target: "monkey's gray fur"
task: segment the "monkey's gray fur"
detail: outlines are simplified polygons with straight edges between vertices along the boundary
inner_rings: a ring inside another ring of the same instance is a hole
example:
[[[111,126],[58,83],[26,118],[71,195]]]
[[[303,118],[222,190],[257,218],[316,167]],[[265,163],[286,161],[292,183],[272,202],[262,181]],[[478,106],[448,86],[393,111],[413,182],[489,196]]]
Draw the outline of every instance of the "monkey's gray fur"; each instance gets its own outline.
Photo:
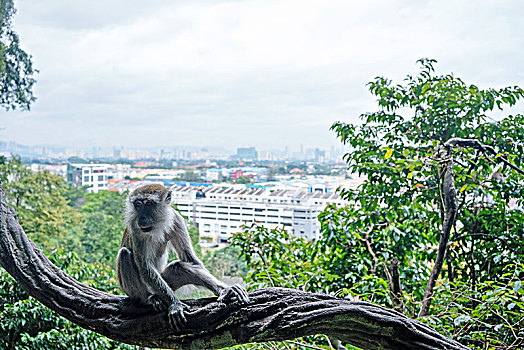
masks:
[[[126,211],[124,217],[126,228],[123,235],[121,246],[117,256],[117,274],[120,287],[129,297],[145,304],[150,304],[158,311],[167,310],[169,321],[172,327],[179,331],[186,323],[184,313],[189,307],[181,302],[175,295],[174,291],[184,285],[191,284],[204,286],[217,295],[219,302],[246,303],[250,300],[244,288],[238,285],[228,287],[210,274],[197,257],[192,247],[190,238],[183,219],[180,214],[171,207],[172,194],[170,189],[158,184],[141,186],[130,193],[126,201]],[[179,260],[167,264],[170,250],[175,249]]]

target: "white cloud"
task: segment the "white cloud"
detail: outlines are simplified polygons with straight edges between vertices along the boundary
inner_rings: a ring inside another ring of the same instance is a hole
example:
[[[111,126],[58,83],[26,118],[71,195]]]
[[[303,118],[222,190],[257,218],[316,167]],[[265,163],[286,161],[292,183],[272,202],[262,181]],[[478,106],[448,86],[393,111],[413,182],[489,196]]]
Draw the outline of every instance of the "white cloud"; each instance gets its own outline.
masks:
[[[356,120],[359,114],[375,108],[364,84],[379,74],[399,81],[407,74],[416,73],[415,60],[421,57],[437,57],[439,72],[454,72],[466,80],[483,86],[524,85],[522,22],[519,17],[524,7],[519,1],[428,1],[295,1],[258,0],[246,1],[92,1],[88,2],[19,0],[15,24],[24,45],[32,54],[40,71],[36,93],[39,99],[30,113],[1,114],[2,122],[8,128],[0,137],[27,143],[81,143],[90,145],[175,144],[214,145],[232,148],[246,144],[275,148],[286,146],[327,146],[338,143],[328,127],[336,120]],[[142,130],[155,137],[142,138]]]

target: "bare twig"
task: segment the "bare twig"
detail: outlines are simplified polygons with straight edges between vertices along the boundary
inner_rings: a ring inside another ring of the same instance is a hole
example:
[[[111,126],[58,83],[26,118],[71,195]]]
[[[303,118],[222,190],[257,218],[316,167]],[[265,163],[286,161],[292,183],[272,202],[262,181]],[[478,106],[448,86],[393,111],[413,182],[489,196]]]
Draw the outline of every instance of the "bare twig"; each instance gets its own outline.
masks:
[[[393,296],[393,308],[399,312],[403,312],[402,288],[401,286],[399,269],[398,258],[394,257],[391,262],[392,278],[392,284],[393,288],[392,292]]]
[[[404,310],[404,306],[402,298],[402,289],[400,281],[400,277],[398,263],[398,258],[394,257],[391,263],[391,273],[385,263],[382,263],[383,267],[387,280],[388,284],[389,292],[391,296],[393,307],[396,311],[403,312]]]
[[[379,260],[374,251],[369,240],[369,236],[370,234],[373,230],[376,224],[372,224],[368,231],[363,235],[364,237],[360,239],[366,246],[366,248],[371,256],[374,262],[373,268],[371,269],[371,273],[374,274],[376,273],[376,269],[379,262]]]
[[[497,153],[494,148],[488,145],[485,145],[479,142],[478,140],[474,139],[452,138],[445,143],[452,147],[456,146],[463,147],[468,147],[476,149],[482,152],[487,155],[488,153],[495,156],[494,158],[499,161],[500,161],[519,173],[524,175],[524,170],[520,169],[520,168],[513,164],[507,159],[507,155],[503,154],[497,156]]]

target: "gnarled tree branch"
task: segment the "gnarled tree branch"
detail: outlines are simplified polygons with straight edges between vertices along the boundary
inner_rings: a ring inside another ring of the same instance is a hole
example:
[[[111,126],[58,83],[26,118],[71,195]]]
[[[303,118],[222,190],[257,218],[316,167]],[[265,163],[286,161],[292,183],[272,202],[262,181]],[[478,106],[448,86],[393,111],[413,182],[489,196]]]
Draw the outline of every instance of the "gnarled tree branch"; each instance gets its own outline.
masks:
[[[216,298],[209,298],[185,301],[192,309],[187,313],[188,325],[182,332],[175,331],[170,327],[165,313],[155,312],[152,307],[133,304],[125,297],[112,295],[87,286],[75,280],[50,262],[38,247],[28,239],[18,222],[15,211],[7,205],[0,182],[0,263],[21,285],[29,294],[54,311],[80,326],[121,342],[151,347],[183,349],[210,349],[250,342],[259,342],[290,339],[313,334],[323,333],[364,349],[466,349],[462,345],[450,340],[418,321],[410,319],[395,311],[366,302],[354,302],[327,295],[307,293],[296,290],[276,288],[261,289],[250,293],[251,302],[241,307],[224,306],[216,302]]]

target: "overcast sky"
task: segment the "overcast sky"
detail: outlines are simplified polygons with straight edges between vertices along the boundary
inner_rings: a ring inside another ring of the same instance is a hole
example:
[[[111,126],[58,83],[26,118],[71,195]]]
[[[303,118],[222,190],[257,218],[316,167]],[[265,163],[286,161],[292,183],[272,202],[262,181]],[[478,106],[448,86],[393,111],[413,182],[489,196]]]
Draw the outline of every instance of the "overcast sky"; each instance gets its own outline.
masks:
[[[262,149],[313,147],[325,148],[339,144],[329,127],[336,120],[357,122],[360,114],[377,108],[364,85],[378,75],[399,81],[407,74],[415,74],[418,70],[415,61],[423,56],[438,59],[437,72],[454,74],[481,87],[524,86],[524,1],[442,1],[255,0],[249,1],[75,0],[17,0],[14,22],[24,48],[33,55],[34,64],[39,71],[35,92],[38,99],[30,112],[0,112],[0,139],[27,144],[57,144],[73,146],[218,146],[233,150],[237,147],[252,146]]]

